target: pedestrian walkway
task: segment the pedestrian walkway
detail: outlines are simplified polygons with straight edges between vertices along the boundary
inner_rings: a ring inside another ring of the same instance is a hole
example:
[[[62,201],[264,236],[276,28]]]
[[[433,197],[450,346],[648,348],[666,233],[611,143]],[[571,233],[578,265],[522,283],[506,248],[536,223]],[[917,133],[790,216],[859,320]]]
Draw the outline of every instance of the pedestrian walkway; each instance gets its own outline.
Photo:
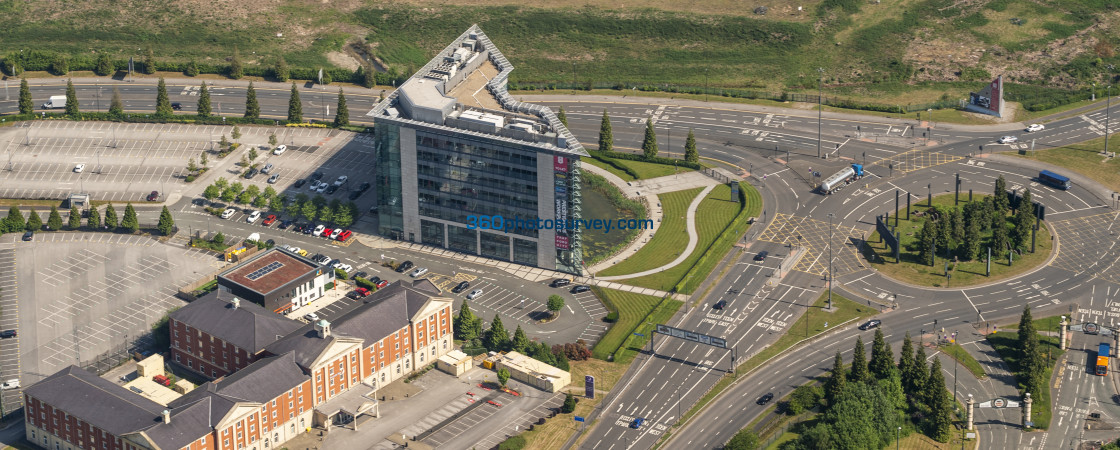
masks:
[[[707,187],[694,198],[687,211],[686,218],[686,229],[688,236],[688,244],[676,259],[669,263],[656,268],[651,269],[631,274],[605,277],[601,277],[598,279],[611,281],[639,277],[665,271],[682,263],[689,258],[698,245],[699,239],[696,223],[696,212],[700,204],[715,187],[714,183]]]

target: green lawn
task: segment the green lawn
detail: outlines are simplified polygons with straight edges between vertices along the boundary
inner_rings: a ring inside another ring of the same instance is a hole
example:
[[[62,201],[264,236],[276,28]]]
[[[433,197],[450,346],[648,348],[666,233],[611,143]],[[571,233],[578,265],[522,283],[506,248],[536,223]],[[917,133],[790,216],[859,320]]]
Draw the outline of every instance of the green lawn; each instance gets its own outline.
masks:
[[[698,207],[696,214],[697,221],[698,243],[694,250],[683,262],[662,272],[635,278],[619,280],[624,283],[666,291],[671,290],[700,259],[741,210],[739,200],[732,200],[730,186],[720,185],[714,188]],[[665,235],[672,240],[664,240],[650,250],[657,239],[664,232],[660,228],[652,241],[631,257],[608,270],[612,270],[622,265],[633,261],[642,268],[620,273],[632,273],[657,267],[675,259],[687,244],[687,232],[679,228],[675,235]],[[671,256],[657,264],[645,263],[646,259],[652,259],[658,256]],[[697,284],[707,276],[707,272],[696,272]],[[713,268],[720,258],[709,258],[710,264]],[[671,212],[665,208],[665,221],[669,220]],[[723,247],[729,249],[736,239],[731,239],[729,244]],[[679,216],[683,216],[687,208],[686,204]],[[662,205],[668,205],[662,198]],[[681,219],[681,228],[685,227]]]
[[[605,360],[613,352],[618,348],[621,344],[640,323],[643,318],[662,300],[658,297],[592,286],[592,289],[603,302],[608,310],[612,312],[618,312],[619,318],[593,348],[592,353],[593,357]]]
[[[1016,152],[1008,152],[1004,154],[1043,162],[1067,169],[1063,175],[1070,177],[1073,184],[1077,184],[1079,178],[1086,177],[1100,183],[1113,191],[1120,191],[1120,158],[1107,158],[1099,153],[1104,150],[1104,138],[1102,137],[1063,147],[1038,150],[1027,155],[1020,155]],[[1109,139],[1109,152],[1120,152],[1120,140],[1114,137]]]
[[[901,263],[896,263],[889,247],[884,243],[879,242],[879,232],[872,233],[863,252],[865,260],[880,272],[893,278],[924,286],[946,287],[944,249],[939,249],[933,266],[922,264],[918,257],[917,233],[925,220],[925,215],[905,220],[905,210],[903,207],[898,223],[898,230],[902,242]],[[990,277],[985,277],[985,263],[982,258],[971,261],[962,261],[955,265],[950,261],[950,269],[953,274],[948,286],[959,287],[986,283],[1015,276],[1044,263],[1049,257],[1052,246],[1048,229],[1044,222],[1037,233],[1037,246],[1035,254],[1025,250],[1022,256],[1016,256],[1012,265],[1008,265],[1007,257],[993,258]],[[952,194],[934,196],[933,202],[936,207],[951,207],[954,201]],[[912,205],[912,211],[924,212],[929,209],[924,200]],[[991,231],[982,233],[982,248],[986,249],[991,236]],[[962,193],[961,208],[966,202],[968,193]],[[981,201],[984,195],[974,195],[974,201]],[[896,220],[892,214],[890,225]],[[1011,227],[1010,217],[1006,226]],[[1028,251],[1030,245],[1029,240],[1026,245]]]
[[[988,341],[1008,365],[1010,370],[1013,374],[1019,372],[1018,331],[1002,331],[987,335]],[[1034,401],[1032,411],[1032,419],[1035,423],[1035,428],[1042,429],[1048,428],[1051,418],[1050,389],[1043,389],[1042,392],[1031,392]],[[1044,376],[1048,386],[1050,382],[1053,368],[1064,352],[1059,348],[1059,336],[1052,337],[1039,335],[1039,347],[1041,352],[1049,357]]]
[[[693,171],[691,168],[640,161],[626,160],[614,160],[621,165],[628,167],[639,175],[637,179],[649,179],[681,173]]]
[[[987,376],[979,362],[962,347],[956,343],[940,347],[940,350],[953,358],[964,367],[978,379],[984,378]]]
[[[1061,315],[1055,315],[1046,317],[1034,319],[1032,322],[1036,330],[1041,333],[1048,332],[1052,332],[1056,334],[1059,330],[1060,326]],[[1000,330],[1017,330],[1020,322],[1016,321],[1010,324],[998,326]]]
[[[676,300],[666,299],[660,307],[654,309],[648,320],[639,324],[632,332],[641,334],[644,336],[629,335],[629,340],[615,357],[616,363],[625,365],[631,363],[640,351],[648,350],[648,343],[656,324],[665,324],[675,315],[681,306],[683,306],[683,302]],[[663,339],[667,337],[662,335],[657,339]]]
[[[650,241],[644,244],[638,252],[625,260],[596,274],[598,276],[624,275],[658,267],[674,260],[682,249],[687,245],[688,240],[685,217],[689,206],[695,197],[703,189],[697,188],[688,190],[674,192],[658,195],[659,200],[663,208],[663,218],[658,230]]]

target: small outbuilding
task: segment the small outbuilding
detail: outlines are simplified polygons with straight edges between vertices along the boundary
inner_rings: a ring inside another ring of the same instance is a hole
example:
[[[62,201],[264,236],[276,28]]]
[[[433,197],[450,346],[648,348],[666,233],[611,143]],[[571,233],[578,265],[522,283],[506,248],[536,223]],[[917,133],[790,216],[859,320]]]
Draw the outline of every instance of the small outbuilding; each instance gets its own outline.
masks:
[[[438,359],[436,367],[440,370],[455,376],[460,376],[464,373],[473,368],[473,358],[459,350],[452,350]]]

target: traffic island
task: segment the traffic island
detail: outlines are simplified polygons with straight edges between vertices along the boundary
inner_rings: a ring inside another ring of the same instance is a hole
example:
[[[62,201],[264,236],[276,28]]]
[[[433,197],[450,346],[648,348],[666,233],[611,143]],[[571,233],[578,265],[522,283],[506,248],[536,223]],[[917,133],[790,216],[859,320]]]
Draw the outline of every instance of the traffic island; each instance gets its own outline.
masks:
[[[970,203],[968,193],[961,193],[958,203],[952,193],[932,197],[932,206],[927,198],[910,205],[908,214],[905,206],[880,218],[885,226],[898,238],[899,246],[897,259],[891,245],[876,231],[867,238],[862,247],[863,258],[868,265],[883,274],[899,281],[920,286],[956,288],[985,284],[1015,277],[1043,265],[1050,260],[1053,244],[1050,230],[1045,221],[1032,220],[1021,242],[1016,246],[1016,225],[1019,221],[1012,209],[1003,214],[999,222],[1007,233],[998,237],[995,227],[984,223],[981,219],[995,198],[989,195],[974,195]],[[934,232],[934,239],[923,236],[923,229]],[[970,233],[969,226],[978,227]],[[947,232],[948,238],[939,237]]]

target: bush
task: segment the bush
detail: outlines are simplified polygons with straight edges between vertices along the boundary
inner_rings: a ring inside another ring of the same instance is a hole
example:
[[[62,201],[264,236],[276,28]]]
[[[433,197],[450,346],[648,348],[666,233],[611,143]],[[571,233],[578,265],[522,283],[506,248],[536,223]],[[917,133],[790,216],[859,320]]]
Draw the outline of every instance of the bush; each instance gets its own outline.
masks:
[[[552,351],[553,353],[562,354],[570,361],[581,361],[589,359],[592,355],[590,350],[587,347],[586,342],[581,339],[574,343],[569,343],[561,345],[559,344],[553,346]]]
[[[378,288],[369,280],[365,278],[361,277],[355,277],[352,279],[358,287],[362,287],[374,291]]]
[[[516,435],[510,437],[498,445],[498,450],[520,450],[526,447],[527,443],[526,439],[520,435]]]
[[[336,275],[336,279],[346,280],[349,276],[346,272],[340,269],[336,268],[337,269],[334,269]]]
[[[609,323],[614,323],[618,321],[619,317],[619,315],[617,311],[613,311],[608,313],[604,320],[605,321]]]

